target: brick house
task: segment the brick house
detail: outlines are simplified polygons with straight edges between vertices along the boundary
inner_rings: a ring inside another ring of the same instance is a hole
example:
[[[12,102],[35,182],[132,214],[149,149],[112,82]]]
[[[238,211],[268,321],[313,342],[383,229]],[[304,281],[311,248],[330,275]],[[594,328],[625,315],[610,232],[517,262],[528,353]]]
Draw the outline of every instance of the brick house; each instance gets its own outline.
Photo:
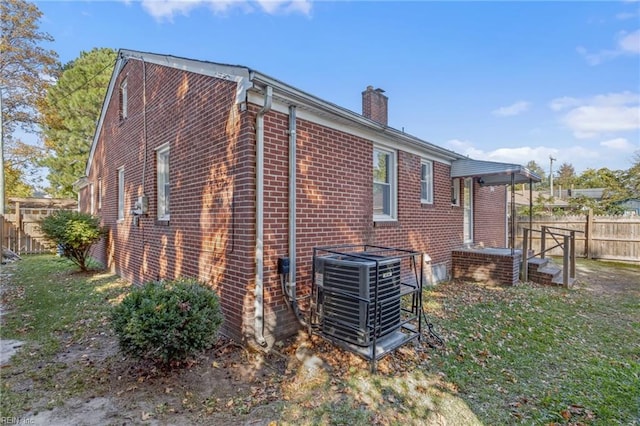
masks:
[[[121,49],[108,88],[84,176],[78,183],[80,209],[99,215],[109,234],[93,255],[118,274],[134,283],[185,276],[199,277],[218,291],[226,319],[223,332],[237,340],[269,345],[296,332],[300,326],[283,296],[277,265],[278,257],[289,257],[291,265],[289,279],[302,295],[309,290],[313,247],[340,244],[371,244],[412,249],[429,254],[437,276],[451,273],[452,250],[470,243],[504,247],[507,240],[505,168],[499,163],[474,162],[461,155],[387,126],[387,99],[382,90],[369,87],[362,93],[363,115],[332,104],[249,68]],[[515,175],[518,182],[529,176],[520,169]],[[502,178],[481,186],[482,181],[493,177]],[[452,164],[461,165],[454,174]]]

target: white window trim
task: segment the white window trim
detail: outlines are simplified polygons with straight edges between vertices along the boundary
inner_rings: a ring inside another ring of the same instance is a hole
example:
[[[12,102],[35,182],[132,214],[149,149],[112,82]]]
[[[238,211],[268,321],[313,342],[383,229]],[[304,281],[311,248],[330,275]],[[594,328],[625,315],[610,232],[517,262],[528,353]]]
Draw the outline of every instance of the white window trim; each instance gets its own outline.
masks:
[[[452,181],[452,206],[460,206],[460,178],[453,178]]]
[[[120,107],[121,119],[123,120],[127,118],[128,114],[128,87],[127,78],[124,78],[120,85],[120,99],[121,103]]]
[[[117,169],[118,173],[118,214],[117,221],[123,221],[125,217],[125,211],[124,202],[125,198],[124,189],[125,189],[124,180],[125,176],[124,171],[124,166]]]
[[[463,207],[468,215],[468,227],[463,230],[463,235],[464,243],[467,244],[473,243],[474,239],[474,214],[473,183],[473,178],[464,178],[464,185],[465,199],[468,200],[468,206],[464,206],[464,200],[463,203]]]
[[[91,183],[90,186],[90,214],[93,215],[95,214],[95,187],[93,183]]]
[[[169,210],[169,214],[166,213],[166,205],[161,204],[161,199],[160,195],[164,188],[164,182],[161,182],[160,177],[161,177],[159,168],[161,156],[167,155],[167,159],[170,164],[170,144],[166,143],[156,149],[156,179],[157,183],[156,188],[157,220],[170,221],[170,208]],[[171,182],[170,177],[170,167],[169,170],[169,187]],[[169,194],[169,204],[171,197]]]
[[[422,204],[434,204],[434,178],[433,161],[424,159],[421,159],[420,175],[420,179],[421,187],[420,185],[421,201]],[[430,172],[430,178],[427,183],[428,185],[427,192],[430,198],[423,198],[422,193],[422,184],[426,181],[422,179],[422,165],[428,165]]]
[[[99,178],[98,181],[98,195],[97,193],[98,198],[97,205],[98,211],[101,211],[102,207],[102,178]]]
[[[377,145],[374,145],[372,154],[376,151],[378,151],[389,155],[390,162],[389,167],[390,204],[390,215],[382,214],[373,214],[373,222],[397,221],[397,156],[396,151],[383,148]],[[372,174],[372,185],[373,183],[373,172]],[[373,169],[373,163],[372,165],[372,171]]]

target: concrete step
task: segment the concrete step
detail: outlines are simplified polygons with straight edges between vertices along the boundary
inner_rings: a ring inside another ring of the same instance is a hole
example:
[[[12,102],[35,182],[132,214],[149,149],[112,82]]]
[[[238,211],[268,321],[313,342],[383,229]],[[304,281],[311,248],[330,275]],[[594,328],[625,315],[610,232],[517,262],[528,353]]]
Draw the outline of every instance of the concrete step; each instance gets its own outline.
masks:
[[[541,274],[549,275],[555,278],[558,276],[562,277],[562,268],[552,263],[548,263],[542,267],[537,269],[537,272]]]
[[[532,267],[537,270],[543,267],[549,263],[549,259],[545,258],[545,259],[535,257],[528,260],[528,263],[530,270]]]
[[[564,286],[562,273],[558,274],[560,275],[554,277],[551,282],[556,285],[563,286]],[[572,288],[575,283],[576,279],[574,278],[569,277],[568,280],[567,287]]]
[[[562,280],[562,267],[558,266],[550,258],[533,258],[528,260],[529,276],[529,280],[543,285],[563,285]]]

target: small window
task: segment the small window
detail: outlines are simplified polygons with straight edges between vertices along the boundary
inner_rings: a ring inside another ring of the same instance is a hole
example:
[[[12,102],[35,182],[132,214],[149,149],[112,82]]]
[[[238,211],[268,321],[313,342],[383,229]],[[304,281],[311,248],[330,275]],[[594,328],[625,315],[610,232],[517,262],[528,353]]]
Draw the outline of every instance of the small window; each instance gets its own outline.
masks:
[[[123,220],[125,216],[124,211],[125,213],[124,206],[124,187],[125,189],[124,182],[124,168],[118,168],[118,220]]]
[[[460,179],[458,178],[454,178],[453,180],[452,178],[451,197],[451,202],[453,206],[460,206]]]
[[[433,204],[433,163],[430,161],[422,160],[421,165],[421,175],[420,179],[421,183],[421,202],[428,204]]]
[[[395,156],[393,152],[379,149],[374,149],[373,154],[373,212],[374,220],[395,220],[396,216],[396,198],[395,175]]]
[[[160,220],[170,220],[170,182],[169,161],[170,149],[168,144],[157,150],[157,218]]]
[[[101,211],[102,207],[102,180],[100,177],[98,180],[98,184],[97,205],[98,211]]]
[[[90,186],[90,214],[95,214],[95,188],[93,183],[91,183]]]
[[[127,82],[126,78],[121,82],[120,89],[120,110],[119,108],[120,116],[121,121],[126,119],[128,115],[128,99]]]

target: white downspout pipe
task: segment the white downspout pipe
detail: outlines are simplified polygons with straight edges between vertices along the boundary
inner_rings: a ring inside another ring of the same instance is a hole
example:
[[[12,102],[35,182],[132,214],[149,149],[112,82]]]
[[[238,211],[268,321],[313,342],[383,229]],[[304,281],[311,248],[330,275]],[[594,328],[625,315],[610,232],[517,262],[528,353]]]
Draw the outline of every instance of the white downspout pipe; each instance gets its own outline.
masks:
[[[297,137],[296,106],[291,105],[289,108],[289,200],[289,256],[290,262],[289,281],[288,286],[289,294],[287,294],[296,317],[302,322],[297,302],[296,279],[296,216],[297,208],[296,204],[297,156],[296,151]]]
[[[256,117],[256,226],[255,259],[256,268],[255,275],[255,306],[254,329],[256,342],[263,347],[267,345],[264,335],[264,253],[263,249],[264,227],[264,115],[271,109],[272,103],[272,87],[267,85],[264,100],[264,105],[258,113]]]

